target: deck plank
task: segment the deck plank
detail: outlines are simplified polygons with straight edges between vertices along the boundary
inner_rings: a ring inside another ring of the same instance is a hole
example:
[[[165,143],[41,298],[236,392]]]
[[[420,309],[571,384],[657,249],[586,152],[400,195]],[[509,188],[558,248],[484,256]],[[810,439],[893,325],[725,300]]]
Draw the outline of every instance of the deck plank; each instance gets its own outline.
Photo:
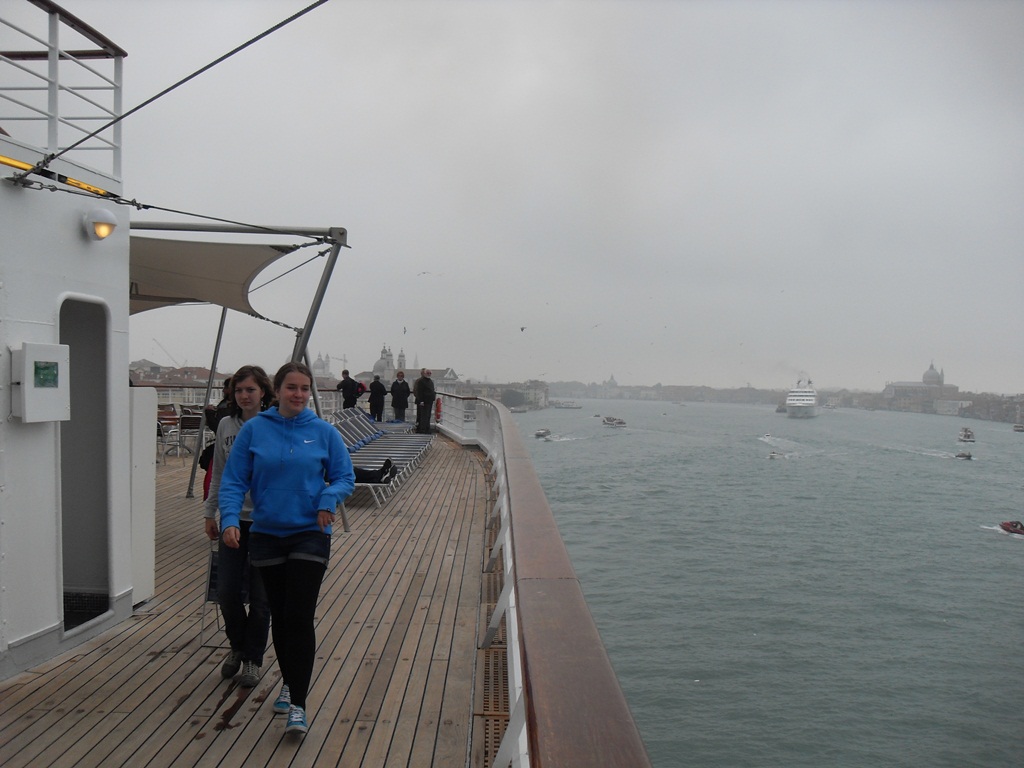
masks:
[[[355,495],[347,506],[351,532],[336,531],[316,615],[318,648],[309,698],[310,732],[303,738],[283,737],[284,718],[275,718],[269,706],[281,682],[271,644],[266,656],[259,685],[249,691],[219,677],[224,648],[201,645],[200,631],[209,545],[203,533],[201,498],[185,498],[191,465],[172,459],[157,467],[156,594],[126,621],[65,654],[0,683],[0,748],[5,766],[259,766],[263,765],[454,766],[466,764],[474,711],[474,668],[480,620],[484,527],[489,505],[481,454],[437,436],[422,465],[379,509],[367,493]],[[201,473],[195,488],[201,494]]]

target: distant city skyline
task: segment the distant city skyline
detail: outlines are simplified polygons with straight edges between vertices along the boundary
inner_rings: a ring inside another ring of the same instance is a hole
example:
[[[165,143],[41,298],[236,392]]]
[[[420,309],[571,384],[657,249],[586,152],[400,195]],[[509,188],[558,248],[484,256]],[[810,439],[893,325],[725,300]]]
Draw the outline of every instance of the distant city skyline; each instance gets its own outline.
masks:
[[[613,373],[599,381],[587,381],[578,378],[550,379],[498,379],[491,377],[465,376],[455,369],[462,381],[472,380],[490,384],[525,382],[530,380],[541,381],[546,384],[577,382],[586,386],[603,385],[613,378],[617,386],[626,387],[648,388],[658,386],[681,387],[707,387],[724,390],[751,388],[761,390],[784,392],[791,388],[795,381],[783,386],[765,386],[750,382],[729,386],[716,386],[695,382],[651,382],[629,383],[620,382]],[[875,388],[846,387],[841,384],[825,386],[813,383],[818,390],[830,392],[845,391],[864,393],[880,393],[890,385],[905,382],[923,382],[933,363],[929,363],[929,367],[919,378],[888,379]],[[961,393],[986,394],[1009,396],[1024,395],[1024,390],[1013,392],[1000,392],[991,388],[987,389],[968,390],[951,381],[949,385],[959,387]],[[209,371],[209,365],[193,364],[187,366],[165,365],[149,358],[140,358],[131,362],[132,367],[146,359],[165,368],[199,368]],[[337,361],[331,355],[330,376],[336,379],[341,376],[340,357]],[[219,379],[229,375],[241,365],[225,369],[220,363],[216,375]],[[365,367],[352,368],[352,375],[373,374],[373,364]],[[316,365],[317,357],[324,357],[324,352],[311,355],[315,373],[321,374]],[[272,373],[277,368],[272,365],[266,369]],[[414,370],[407,365],[404,371]]]

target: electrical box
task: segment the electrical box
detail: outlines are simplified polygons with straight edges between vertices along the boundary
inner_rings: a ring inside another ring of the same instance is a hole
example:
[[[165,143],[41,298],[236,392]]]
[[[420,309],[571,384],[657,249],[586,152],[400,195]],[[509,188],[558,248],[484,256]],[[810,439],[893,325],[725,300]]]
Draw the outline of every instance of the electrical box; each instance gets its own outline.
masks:
[[[11,348],[11,370],[12,414],[24,422],[64,421],[70,419],[70,351],[68,345],[34,343],[26,342],[19,348]]]

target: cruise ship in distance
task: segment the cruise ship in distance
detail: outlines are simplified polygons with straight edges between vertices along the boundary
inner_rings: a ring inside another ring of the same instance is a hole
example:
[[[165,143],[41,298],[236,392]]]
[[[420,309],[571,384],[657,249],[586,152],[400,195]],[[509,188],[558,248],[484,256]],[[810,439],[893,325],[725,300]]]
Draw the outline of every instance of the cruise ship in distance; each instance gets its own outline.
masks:
[[[811,418],[818,415],[818,401],[817,394],[810,379],[805,380],[797,380],[795,387],[789,391],[785,401],[786,411],[789,418]]]

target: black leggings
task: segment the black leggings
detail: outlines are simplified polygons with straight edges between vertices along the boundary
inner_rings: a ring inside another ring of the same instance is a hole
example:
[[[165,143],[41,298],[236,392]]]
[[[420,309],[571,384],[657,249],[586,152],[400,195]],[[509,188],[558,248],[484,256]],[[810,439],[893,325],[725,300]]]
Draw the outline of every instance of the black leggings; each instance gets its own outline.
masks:
[[[319,591],[326,568],[322,563],[303,559],[290,559],[283,564],[259,567],[272,617],[271,626],[273,641],[284,683],[289,686],[292,705],[305,708],[316,650],[314,617]]]

